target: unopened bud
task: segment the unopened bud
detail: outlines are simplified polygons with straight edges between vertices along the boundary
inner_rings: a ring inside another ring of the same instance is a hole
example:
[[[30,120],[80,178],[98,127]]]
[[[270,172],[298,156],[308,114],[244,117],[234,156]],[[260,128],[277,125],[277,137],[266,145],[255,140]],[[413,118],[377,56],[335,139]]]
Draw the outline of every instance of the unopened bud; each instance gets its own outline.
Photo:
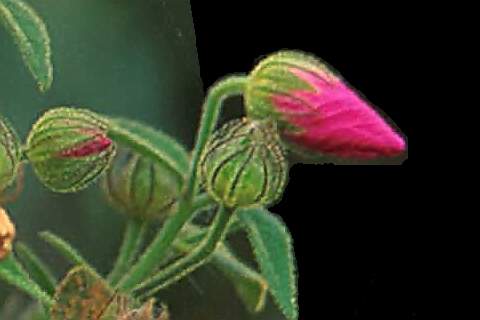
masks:
[[[243,119],[229,122],[213,134],[205,148],[201,160],[200,173],[207,190],[214,199],[228,207],[240,207],[254,205],[268,205],[273,203],[281,196],[287,177],[287,166],[283,151],[276,130],[272,123]]]
[[[362,96],[358,94],[316,57],[295,51],[282,51],[271,55],[260,62],[250,75],[245,94],[245,104],[248,117],[255,119],[268,119],[277,121],[282,137],[293,147],[311,154],[325,154],[339,157],[367,159],[398,155],[405,151],[406,147],[404,140]]]
[[[85,188],[101,174],[108,166],[115,153],[115,146],[107,136],[107,123],[98,115],[88,110],[69,108],[56,108],[45,113],[34,125],[27,140],[27,155],[39,179],[51,190],[64,193],[78,191]]]
[[[4,191],[8,187],[12,184],[16,177],[21,159],[21,153],[19,140],[17,135],[14,129],[10,125],[7,120],[0,117],[0,192]]]
[[[181,190],[183,181],[171,168],[167,167],[163,164],[128,150],[121,149],[117,154],[103,178],[103,189],[112,205],[128,215],[144,219],[148,219],[155,218],[163,220],[168,214],[172,212]]]

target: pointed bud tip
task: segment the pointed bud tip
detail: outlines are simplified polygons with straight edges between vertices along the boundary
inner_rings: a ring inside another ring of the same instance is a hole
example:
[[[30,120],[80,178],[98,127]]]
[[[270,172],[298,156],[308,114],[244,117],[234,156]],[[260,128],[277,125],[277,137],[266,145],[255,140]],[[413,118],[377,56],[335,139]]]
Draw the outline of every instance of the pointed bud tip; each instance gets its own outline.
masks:
[[[342,78],[315,57],[297,52],[281,52],[272,55],[261,61],[250,76],[250,82],[247,87],[246,100],[247,115],[254,119],[271,119],[277,121],[283,137],[290,141],[293,146],[313,154],[317,153],[326,154],[347,158],[372,159],[372,158],[397,156],[406,150],[405,141],[363,97],[345,83]]]

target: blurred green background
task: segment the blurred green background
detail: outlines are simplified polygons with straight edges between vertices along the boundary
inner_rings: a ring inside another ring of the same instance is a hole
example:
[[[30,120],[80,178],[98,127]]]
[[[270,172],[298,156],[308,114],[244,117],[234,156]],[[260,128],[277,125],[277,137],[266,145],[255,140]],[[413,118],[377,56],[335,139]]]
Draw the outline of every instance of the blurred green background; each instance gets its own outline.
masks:
[[[34,1],[29,1],[47,23],[52,43],[54,68],[54,82],[51,90],[44,94],[39,93],[10,36],[4,29],[0,28],[0,113],[12,122],[22,137],[26,136],[31,125],[41,113],[53,106],[70,106],[87,107],[102,113],[125,116],[144,121],[174,136],[188,146],[192,144],[203,95],[195,44],[195,34],[188,0],[52,0]],[[60,277],[68,270],[68,264],[35,236],[40,231],[48,229],[59,234],[72,243],[102,272],[108,271],[115,258],[121,238],[124,219],[107,206],[96,185],[75,195],[57,195],[42,187],[33,176],[31,169],[27,167],[24,191],[16,203],[8,204],[7,209],[18,227],[18,239],[27,242],[45,258]],[[193,279],[188,279],[161,294],[160,299],[170,305],[174,320],[197,320],[250,319],[229,284],[211,268],[207,267],[193,275]],[[254,319],[281,319],[270,303],[267,311]],[[0,305],[12,290],[0,282]]]

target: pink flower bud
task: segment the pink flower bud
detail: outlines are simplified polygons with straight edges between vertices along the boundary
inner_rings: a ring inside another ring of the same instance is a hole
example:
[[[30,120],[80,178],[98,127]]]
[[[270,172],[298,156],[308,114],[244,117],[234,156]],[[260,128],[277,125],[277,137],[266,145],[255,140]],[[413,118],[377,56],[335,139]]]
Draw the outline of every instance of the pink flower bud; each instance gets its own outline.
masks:
[[[102,117],[95,113],[84,109],[66,108],[56,108],[46,112],[35,124],[29,134],[26,145],[26,154],[38,178],[50,189],[56,192],[74,192],[84,189],[99,176],[109,165],[115,154],[115,146],[111,139],[107,136],[108,124]]]
[[[377,111],[342,80],[317,59],[299,52],[284,51],[274,54],[261,61],[250,76],[245,96],[247,115],[252,118],[272,118],[277,120],[284,139],[295,147],[311,153],[318,153],[347,158],[370,159],[378,157],[397,156],[406,150],[405,140],[391,128]]]

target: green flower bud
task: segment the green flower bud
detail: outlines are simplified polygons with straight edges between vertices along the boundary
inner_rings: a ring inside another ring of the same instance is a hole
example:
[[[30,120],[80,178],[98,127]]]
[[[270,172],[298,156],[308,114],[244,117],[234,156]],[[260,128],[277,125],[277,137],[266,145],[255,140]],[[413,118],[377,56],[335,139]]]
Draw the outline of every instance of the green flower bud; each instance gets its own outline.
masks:
[[[99,176],[108,166],[115,153],[115,146],[107,136],[107,123],[96,114],[87,110],[70,108],[56,108],[45,113],[34,125],[27,139],[27,145],[26,154],[32,165],[36,174],[43,184],[54,191],[64,193],[78,191],[85,188]]]
[[[277,132],[271,123],[242,119],[229,122],[213,134],[207,144],[202,155],[200,169],[200,174],[207,190],[214,199],[228,207],[241,207],[253,205],[269,205],[276,201],[282,194],[287,177],[287,165]]]
[[[121,149],[117,154],[103,178],[102,187],[108,199],[112,205],[121,211],[131,216],[138,217],[144,219],[158,218],[163,220],[168,214],[172,212],[182,187],[182,179],[170,168],[162,164],[126,149]]]
[[[8,186],[10,186],[15,179],[21,160],[21,150],[19,140],[17,135],[15,131],[9,124],[6,120],[0,117],[0,192],[4,191]]]

